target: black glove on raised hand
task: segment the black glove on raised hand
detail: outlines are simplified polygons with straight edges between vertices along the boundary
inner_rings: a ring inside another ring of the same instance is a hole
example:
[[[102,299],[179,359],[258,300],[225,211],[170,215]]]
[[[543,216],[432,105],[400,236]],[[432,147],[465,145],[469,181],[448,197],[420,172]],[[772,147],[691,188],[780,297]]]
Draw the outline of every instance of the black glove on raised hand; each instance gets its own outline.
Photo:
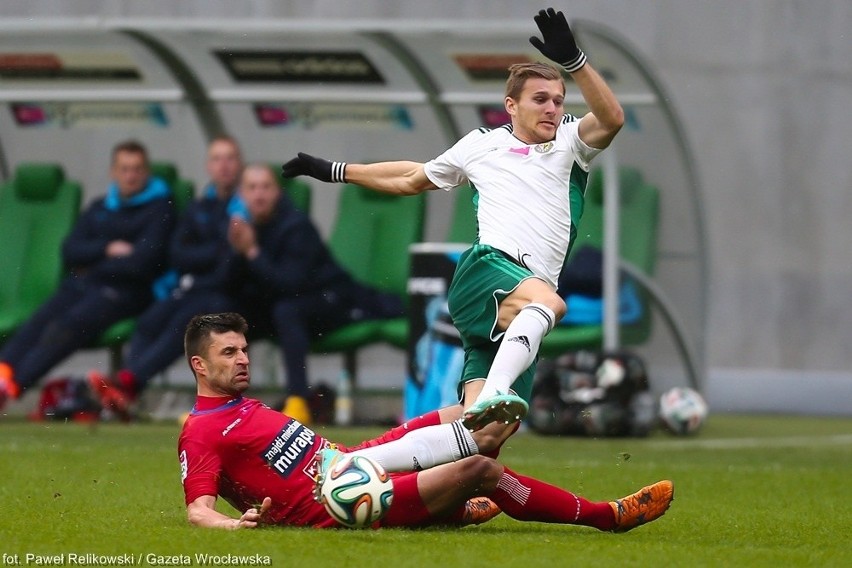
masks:
[[[282,167],[282,175],[286,178],[291,178],[303,175],[309,176],[325,182],[341,183],[345,183],[345,162],[334,162],[312,156],[308,154],[300,152],[297,156],[286,163]]]
[[[529,38],[530,43],[549,59],[561,65],[567,72],[572,73],[583,67],[586,62],[586,56],[578,47],[573,34],[564,15],[561,11],[557,12],[551,7],[546,10],[541,10],[534,19],[543,37],[543,41],[535,36]]]

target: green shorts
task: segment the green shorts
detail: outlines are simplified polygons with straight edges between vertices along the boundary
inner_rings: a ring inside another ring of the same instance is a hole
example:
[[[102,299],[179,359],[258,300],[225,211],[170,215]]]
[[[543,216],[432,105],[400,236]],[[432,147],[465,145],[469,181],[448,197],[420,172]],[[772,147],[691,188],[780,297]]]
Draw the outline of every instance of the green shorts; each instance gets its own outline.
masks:
[[[460,397],[467,381],[486,378],[502,339],[504,332],[497,329],[499,303],[515,290],[521,282],[534,276],[531,271],[519,265],[509,257],[490,246],[476,244],[463,253],[459,260],[448,293],[448,306],[454,325],[459,331],[465,353],[463,370],[458,389]],[[511,385],[516,394],[529,402],[537,359],[517,380]]]

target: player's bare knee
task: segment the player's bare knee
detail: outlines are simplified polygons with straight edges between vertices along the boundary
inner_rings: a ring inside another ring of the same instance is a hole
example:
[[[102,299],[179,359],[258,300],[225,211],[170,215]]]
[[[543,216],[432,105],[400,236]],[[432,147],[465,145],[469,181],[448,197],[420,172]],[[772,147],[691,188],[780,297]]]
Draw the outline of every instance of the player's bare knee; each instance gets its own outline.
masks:
[[[563,298],[553,291],[549,291],[549,292],[539,297],[532,303],[536,303],[544,305],[552,311],[556,317],[556,321],[559,321],[565,314],[567,310],[566,304]]]
[[[465,459],[464,476],[464,483],[471,489],[477,492],[483,490],[489,491],[494,489],[499,481],[503,471],[503,467],[494,459],[480,455],[476,455]]]
[[[561,320],[565,315],[567,311],[567,306],[565,300],[555,293],[544,303],[554,312],[557,321]]]

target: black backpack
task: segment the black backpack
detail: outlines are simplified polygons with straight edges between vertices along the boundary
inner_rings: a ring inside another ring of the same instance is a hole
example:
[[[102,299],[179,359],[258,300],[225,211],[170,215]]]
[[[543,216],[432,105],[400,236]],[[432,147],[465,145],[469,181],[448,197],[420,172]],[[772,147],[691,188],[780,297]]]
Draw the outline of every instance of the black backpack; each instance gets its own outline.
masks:
[[[625,350],[607,352],[581,351],[566,354],[554,359],[542,359],[537,368],[527,422],[534,431],[548,435],[575,435],[599,437],[622,436],[646,436],[655,425],[656,410],[644,363],[638,355]]]

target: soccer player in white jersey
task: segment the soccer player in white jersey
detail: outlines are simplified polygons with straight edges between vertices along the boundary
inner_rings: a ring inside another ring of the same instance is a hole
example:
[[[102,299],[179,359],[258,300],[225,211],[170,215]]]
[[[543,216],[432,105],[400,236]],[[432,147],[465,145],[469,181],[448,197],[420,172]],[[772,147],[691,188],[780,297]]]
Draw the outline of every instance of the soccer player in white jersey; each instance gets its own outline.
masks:
[[[461,407],[441,409],[441,425],[419,429],[392,443],[361,451],[391,471],[426,468],[477,453],[494,453],[515,430],[527,411],[538,349],[542,339],[564,315],[567,306],[556,292],[557,279],[576,232],[591,159],[611,143],[623,123],[623,111],[614,94],[578,47],[564,15],[551,9],[540,11],[535,20],[544,40],[531,36],[530,43],[571,75],[590,111],[579,119],[564,113],[565,85],[559,69],[546,63],[525,63],[511,66],[504,101],[512,123],[493,130],[482,128],[471,132],[438,157],[426,163],[399,161],[364,164],[333,162],[302,153],[282,166],[285,177],[307,175],[326,182],[349,182],[393,195],[413,195],[440,188],[446,190],[470,182],[476,190],[478,239],[461,257],[448,293],[449,311],[464,343],[465,361],[460,386]]]

